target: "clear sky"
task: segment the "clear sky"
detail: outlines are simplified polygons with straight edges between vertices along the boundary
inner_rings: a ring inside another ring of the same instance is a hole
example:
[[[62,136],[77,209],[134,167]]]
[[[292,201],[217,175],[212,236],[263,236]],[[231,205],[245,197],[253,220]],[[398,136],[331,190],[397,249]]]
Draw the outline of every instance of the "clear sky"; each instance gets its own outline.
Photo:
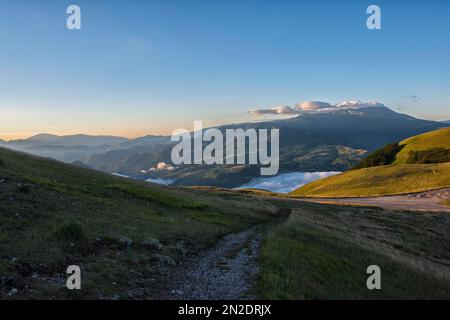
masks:
[[[131,137],[149,134],[169,134],[174,128],[183,127],[191,130],[193,120],[203,120],[207,126],[253,119],[247,112],[253,108],[268,108],[279,105],[292,105],[309,99],[334,103],[347,99],[376,100],[405,113],[428,119],[450,119],[450,1],[351,1],[184,0],[180,1],[51,0],[47,1],[0,0],[0,138],[9,139],[45,132],[60,134],[84,133],[121,135]],[[80,5],[82,14],[82,30],[66,29],[66,7],[71,4]],[[366,25],[368,4],[378,4],[382,11],[382,30],[367,30]]]

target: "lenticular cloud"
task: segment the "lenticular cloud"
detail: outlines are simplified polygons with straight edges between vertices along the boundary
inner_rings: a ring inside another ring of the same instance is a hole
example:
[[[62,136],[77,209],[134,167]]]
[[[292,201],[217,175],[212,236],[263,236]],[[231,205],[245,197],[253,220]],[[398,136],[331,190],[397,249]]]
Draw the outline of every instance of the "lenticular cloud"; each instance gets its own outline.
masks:
[[[290,106],[279,106],[266,109],[259,108],[251,110],[250,113],[255,116],[272,115],[290,115],[302,113],[307,113],[322,112],[338,110],[353,109],[363,108],[370,107],[384,107],[384,104],[376,101],[365,102],[358,100],[349,100],[334,104],[331,104],[326,102],[316,101],[306,101],[298,104],[292,107]]]

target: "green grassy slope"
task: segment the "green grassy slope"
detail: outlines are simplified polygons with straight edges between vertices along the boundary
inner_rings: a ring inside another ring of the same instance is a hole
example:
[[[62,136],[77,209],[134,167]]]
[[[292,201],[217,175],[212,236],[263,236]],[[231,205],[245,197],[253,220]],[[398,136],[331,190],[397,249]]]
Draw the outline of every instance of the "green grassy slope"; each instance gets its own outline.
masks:
[[[440,164],[419,164],[395,165],[375,167],[353,170],[337,175],[318,180],[308,184],[292,192],[290,195],[306,197],[357,197],[378,196],[418,192],[450,186],[450,163],[444,163]]]
[[[444,128],[437,130],[433,131],[423,134],[412,137],[400,142],[400,145],[404,145],[404,148],[398,153],[394,164],[405,164],[408,157],[409,152],[414,151],[421,151],[436,148],[441,148],[450,149],[450,128]]]
[[[123,298],[158,297],[159,280],[164,273],[160,270],[171,266],[185,254],[196,252],[209,246],[225,235],[273,219],[274,207],[254,201],[229,200],[203,192],[168,189],[137,182],[53,161],[0,149],[0,297],[4,296],[13,288],[19,289],[18,298],[69,298],[78,293],[64,289],[65,270],[69,264],[82,266],[84,288],[80,298],[110,298],[118,293]],[[154,238],[164,245],[158,250],[158,244],[148,245]],[[129,288],[141,288],[134,291]]]
[[[207,188],[178,189],[153,186],[81,168],[5,150],[0,148],[0,299],[139,299],[165,296],[168,278],[179,268],[174,265],[196,257],[202,250],[216,243],[224,235],[262,223],[266,225],[267,238],[263,242],[259,258],[261,274],[254,291],[258,298],[450,298],[449,282],[441,279],[443,273],[449,274],[450,254],[447,216],[394,212],[372,209],[305,204],[287,199],[277,199],[248,191],[238,191]],[[369,291],[366,287],[366,269],[369,264],[381,265],[383,291]],[[68,291],[65,286],[67,265],[78,264],[82,270],[82,291]],[[13,296],[7,296],[13,287],[19,291]],[[290,219],[285,219],[292,209]]]
[[[260,258],[262,273],[257,285],[257,293],[260,298],[267,299],[450,299],[450,271],[448,262],[450,258],[450,234],[446,215],[403,212],[395,212],[369,208],[356,208],[319,205],[301,206],[293,204],[293,213],[288,220],[269,230],[268,235],[262,247]],[[381,271],[381,290],[368,290],[365,284],[368,276],[365,269],[370,265],[378,265]]]
[[[450,149],[450,128],[444,128],[409,138],[399,144],[404,146],[396,156],[395,160],[393,165],[377,166],[366,168],[351,170],[338,175],[315,181],[300,188],[292,192],[290,195],[308,197],[358,197],[392,195],[397,194],[418,192],[450,186],[450,162],[431,164],[405,164],[409,156],[409,153],[413,151],[420,151],[439,148]]]

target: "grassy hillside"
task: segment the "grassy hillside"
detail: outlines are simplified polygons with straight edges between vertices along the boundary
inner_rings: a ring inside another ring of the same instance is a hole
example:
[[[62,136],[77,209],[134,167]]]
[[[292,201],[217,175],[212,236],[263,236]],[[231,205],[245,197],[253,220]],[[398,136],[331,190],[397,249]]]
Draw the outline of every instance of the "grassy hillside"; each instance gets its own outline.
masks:
[[[395,164],[406,164],[410,151],[420,151],[432,149],[437,148],[441,148],[450,149],[450,128],[444,128],[437,130],[433,131],[412,137],[401,142],[400,145],[405,145],[398,154],[394,163]]]
[[[250,202],[237,199],[226,199],[203,192],[168,189],[148,185],[82,168],[6,150],[0,148],[0,297],[5,297],[12,288],[18,289],[17,298],[70,298],[78,294],[83,298],[130,298],[157,297],[161,279],[167,269],[188,254],[194,253],[209,246],[225,235],[274,218],[275,207],[255,200]],[[71,263],[82,267],[84,290],[80,293],[65,289],[65,270]]]
[[[414,164],[396,165],[373,167],[348,171],[338,175],[315,181],[300,188],[292,192],[291,195],[305,197],[355,197],[378,196],[407,193],[418,192],[450,186],[450,163],[442,163],[440,164]]]
[[[293,204],[293,211],[288,220],[270,229],[261,251],[260,258],[262,273],[257,286],[258,296],[264,299],[450,299],[450,271],[448,262],[450,258],[450,235],[447,216],[439,214],[431,214],[387,211],[378,209],[341,207],[314,204],[301,206]],[[366,268],[370,265],[378,265],[381,270],[381,290],[367,290],[365,285],[367,277]]]
[[[253,291],[258,298],[333,298],[450,298],[449,282],[442,280],[443,274],[449,276],[450,254],[449,224],[447,216],[393,212],[371,209],[306,204],[288,199],[277,199],[248,191],[239,191],[208,188],[180,189],[157,187],[57,162],[0,149],[0,299],[146,299],[167,297],[168,279],[175,275],[181,277],[185,263],[194,260],[223,236],[259,224],[265,225],[267,235],[259,254],[261,274]],[[382,270],[382,291],[369,291],[366,287],[366,269],[369,264],[378,264]],[[80,265],[82,272],[82,291],[69,291],[65,286],[67,265]]]
[[[450,162],[448,162],[450,146],[450,128],[445,128],[415,136],[405,140],[398,144],[391,144],[376,151],[360,162],[354,169],[341,174],[312,182],[292,192],[290,195],[308,197],[360,197],[389,195],[418,192],[450,186]]]

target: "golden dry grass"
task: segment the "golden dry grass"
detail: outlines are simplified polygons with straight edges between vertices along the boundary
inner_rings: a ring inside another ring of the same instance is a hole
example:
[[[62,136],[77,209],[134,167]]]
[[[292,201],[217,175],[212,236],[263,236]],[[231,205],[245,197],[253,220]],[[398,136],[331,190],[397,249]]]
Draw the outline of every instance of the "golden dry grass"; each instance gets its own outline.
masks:
[[[290,194],[294,196],[307,197],[363,197],[393,195],[426,191],[450,186],[450,163],[443,163],[439,164],[421,164],[395,165],[375,167],[353,170],[338,175],[315,181],[300,188]]]

